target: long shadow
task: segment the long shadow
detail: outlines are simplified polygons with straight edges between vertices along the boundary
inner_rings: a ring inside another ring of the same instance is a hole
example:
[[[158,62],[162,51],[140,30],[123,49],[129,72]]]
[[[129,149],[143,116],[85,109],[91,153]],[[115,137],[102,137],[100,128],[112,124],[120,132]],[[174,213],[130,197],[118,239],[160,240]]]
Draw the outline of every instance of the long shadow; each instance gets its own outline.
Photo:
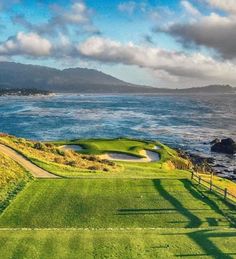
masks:
[[[174,207],[177,211],[179,213],[186,217],[189,221],[186,227],[190,228],[194,228],[199,227],[202,223],[202,221],[188,209],[184,207],[182,203],[177,199],[170,194],[163,186],[160,179],[155,179],[154,178],[153,183],[158,193]],[[189,180],[184,180],[187,181]]]
[[[225,231],[224,232],[220,232],[215,229],[208,230],[206,229],[203,229],[199,230],[193,230],[192,232],[188,233],[164,233],[160,235],[168,236],[172,235],[176,237],[177,236],[186,235],[196,243],[202,249],[204,253],[200,254],[182,254],[184,253],[179,254],[175,254],[175,257],[188,257],[186,258],[196,257],[198,258],[202,256],[204,257],[206,256],[217,259],[231,259],[235,258],[236,252],[236,248],[229,243],[228,246],[229,247],[234,249],[229,249],[232,251],[226,252],[222,251],[213,241],[214,238],[218,239],[218,241],[223,240],[226,238],[234,238],[235,241],[236,239],[236,232],[223,230]]]
[[[155,208],[151,209],[133,209],[129,208],[127,209],[118,209],[118,211],[117,215],[141,215],[162,214],[171,213],[169,214],[178,213],[180,212],[178,210],[173,208],[169,209],[160,208],[158,209]],[[211,209],[191,209],[191,211],[201,212],[202,211],[208,211]],[[210,218],[209,221],[211,220]],[[177,221],[176,223],[178,223]]]
[[[226,201],[224,205],[225,205],[227,209],[222,209],[213,199],[209,199],[205,193],[209,193],[209,191],[204,191],[206,192],[201,191],[195,184],[194,186],[191,182],[183,181],[185,180],[180,180],[183,184],[184,186],[194,198],[200,200],[208,205],[212,210],[221,215],[229,222],[231,228],[236,226],[236,218],[232,215],[226,214],[226,211],[231,212],[232,212],[233,215],[233,211],[235,208],[234,206],[226,203]],[[214,196],[217,198],[221,199],[221,197]],[[215,194],[211,192],[211,196]],[[211,227],[211,225],[214,226],[214,224],[209,224]]]
[[[202,230],[196,231],[188,234],[188,236],[193,240],[205,251],[208,256],[213,256],[213,258],[220,259],[230,259],[235,258],[234,255],[236,254],[232,253],[233,254],[228,253],[224,253],[219,247],[214,244],[211,240],[214,237],[221,238],[221,239],[229,237],[236,237],[236,233],[229,232],[227,233],[222,233],[218,232],[214,233],[211,233],[211,231]]]

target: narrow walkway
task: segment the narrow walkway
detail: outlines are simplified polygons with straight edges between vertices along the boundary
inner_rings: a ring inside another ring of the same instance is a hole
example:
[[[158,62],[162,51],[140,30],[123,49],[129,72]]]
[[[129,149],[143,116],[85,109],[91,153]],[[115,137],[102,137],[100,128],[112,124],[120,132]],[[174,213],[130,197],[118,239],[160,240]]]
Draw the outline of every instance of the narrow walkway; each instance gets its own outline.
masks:
[[[13,149],[1,144],[0,145],[0,152],[1,152],[22,166],[34,176],[34,177],[39,178],[59,178],[59,177],[44,170],[34,164],[28,160],[22,155],[18,153],[14,150]]]

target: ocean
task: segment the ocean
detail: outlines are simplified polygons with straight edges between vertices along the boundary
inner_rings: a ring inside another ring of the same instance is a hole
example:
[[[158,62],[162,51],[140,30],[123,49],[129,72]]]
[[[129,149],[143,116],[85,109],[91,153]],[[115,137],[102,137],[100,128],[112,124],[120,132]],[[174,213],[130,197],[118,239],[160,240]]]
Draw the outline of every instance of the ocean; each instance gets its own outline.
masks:
[[[232,174],[236,167],[236,157],[216,154],[210,152],[210,146],[209,142],[216,138],[230,137],[236,140],[236,94],[224,95],[161,95],[157,96],[121,95],[88,95],[66,94],[57,94],[52,96],[16,97],[0,97],[0,131],[17,136],[39,140],[73,139],[78,138],[104,138],[127,137],[146,139],[159,140],[175,148],[181,148],[187,151],[206,156],[210,156],[216,158],[218,163],[224,164],[227,169],[227,174]]]

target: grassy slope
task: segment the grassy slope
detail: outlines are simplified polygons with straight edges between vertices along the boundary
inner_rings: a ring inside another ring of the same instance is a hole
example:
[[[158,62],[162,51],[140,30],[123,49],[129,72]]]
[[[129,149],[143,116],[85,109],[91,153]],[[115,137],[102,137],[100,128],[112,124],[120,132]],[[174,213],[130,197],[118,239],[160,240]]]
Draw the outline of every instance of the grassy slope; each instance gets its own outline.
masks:
[[[57,175],[57,171],[61,171],[68,172],[67,176],[70,176],[70,172],[74,173],[75,169],[88,173],[115,170],[116,168],[108,162],[95,157],[95,156],[82,155],[75,152],[71,150],[64,151],[59,148],[51,143],[45,144],[41,142],[37,142],[4,134],[0,134],[0,143],[10,147],[20,153],[32,162],[38,165],[50,165],[58,170],[54,171]],[[53,170],[49,172],[54,173]]]
[[[29,175],[22,167],[12,160],[4,155],[0,153],[0,212],[8,205],[10,201],[26,184],[30,179]]]

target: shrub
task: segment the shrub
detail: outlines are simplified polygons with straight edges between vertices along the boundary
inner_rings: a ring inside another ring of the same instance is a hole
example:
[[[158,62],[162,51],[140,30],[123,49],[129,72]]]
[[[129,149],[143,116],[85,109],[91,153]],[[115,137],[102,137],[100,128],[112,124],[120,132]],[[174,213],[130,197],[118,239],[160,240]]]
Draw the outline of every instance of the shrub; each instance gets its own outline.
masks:
[[[54,160],[55,163],[61,164],[65,161],[62,160],[64,159],[60,157],[55,157]]]
[[[76,161],[72,160],[71,161],[67,161],[66,164],[73,167],[76,167],[77,164]]]
[[[34,148],[40,150],[44,151],[45,149],[46,151],[46,146],[42,143],[38,142],[34,144]]]
[[[61,156],[65,156],[65,151],[64,151],[60,149],[56,149],[56,153]]]

